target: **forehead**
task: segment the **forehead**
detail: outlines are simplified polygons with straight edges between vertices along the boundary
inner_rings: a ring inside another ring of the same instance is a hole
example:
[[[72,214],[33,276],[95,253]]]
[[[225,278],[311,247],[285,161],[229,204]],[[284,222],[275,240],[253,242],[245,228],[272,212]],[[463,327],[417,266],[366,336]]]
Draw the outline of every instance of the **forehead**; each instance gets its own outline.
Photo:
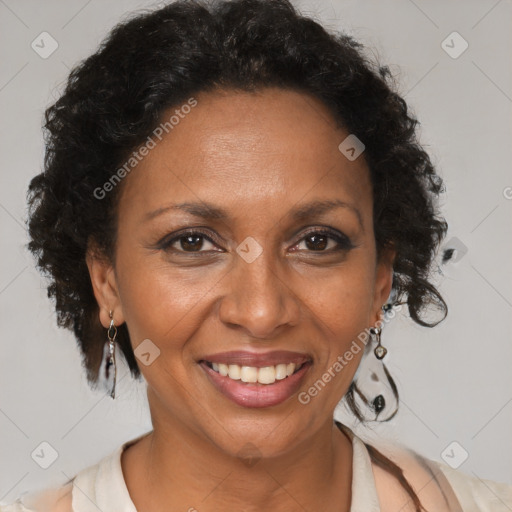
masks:
[[[163,114],[162,123],[173,117],[172,128],[159,139],[154,137],[156,144],[124,181],[121,205],[129,203],[131,212],[150,210],[176,200],[205,201],[222,204],[226,209],[243,207],[247,212],[253,206],[261,212],[276,212],[300,202],[315,198],[340,199],[358,203],[363,210],[371,207],[371,188],[368,169],[362,156],[351,162],[339,151],[338,146],[349,134],[345,129],[337,127],[331,113],[323,103],[310,95],[295,91],[273,88],[268,88],[255,93],[228,90],[204,93],[194,96],[197,103],[193,108],[181,109],[179,104]]]

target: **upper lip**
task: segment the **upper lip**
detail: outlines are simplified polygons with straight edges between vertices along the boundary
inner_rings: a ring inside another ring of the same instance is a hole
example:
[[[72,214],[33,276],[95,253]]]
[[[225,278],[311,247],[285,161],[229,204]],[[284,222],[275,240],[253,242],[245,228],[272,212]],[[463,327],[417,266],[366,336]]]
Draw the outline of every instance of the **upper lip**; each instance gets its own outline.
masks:
[[[260,353],[245,351],[231,351],[212,354],[202,357],[200,361],[206,361],[214,363],[235,364],[241,366],[261,367],[272,366],[280,364],[294,363],[299,365],[312,360],[309,355],[302,353],[282,350]]]

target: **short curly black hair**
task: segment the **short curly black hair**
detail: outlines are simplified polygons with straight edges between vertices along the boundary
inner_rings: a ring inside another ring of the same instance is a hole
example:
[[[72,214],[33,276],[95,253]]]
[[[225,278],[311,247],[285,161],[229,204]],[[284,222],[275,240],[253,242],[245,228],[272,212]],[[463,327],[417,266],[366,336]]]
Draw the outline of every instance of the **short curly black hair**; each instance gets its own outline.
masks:
[[[138,13],[115,27],[93,55],[81,62],[71,71],[63,94],[45,113],[45,171],[33,178],[28,189],[30,250],[36,255],[39,268],[51,279],[47,295],[55,299],[58,325],[72,329],[80,346],[89,382],[96,383],[105,339],[85,259],[89,241],[94,241],[106,257],[114,261],[116,234],[118,187],[101,199],[93,192],[107,182],[127,157],[147,139],[168,109],[181,104],[193,95],[218,88],[254,91],[270,86],[301,91],[317,97],[328,107],[334,119],[365,144],[364,158],[369,168],[374,192],[374,225],[377,254],[392,243],[395,249],[393,288],[397,302],[405,298],[411,318],[420,325],[432,326],[419,315],[431,305],[447,315],[447,305],[430,280],[430,268],[438,246],[448,229],[445,220],[437,214],[435,202],[444,185],[424,148],[417,141],[418,122],[394,87],[394,79],[388,67],[373,63],[364,53],[364,47],[346,34],[329,32],[314,20],[300,14],[288,0],[243,0],[206,2],[179,0],[155,11]],[[118,328],[117,339],[134,378],[141,376],[125,324]]]

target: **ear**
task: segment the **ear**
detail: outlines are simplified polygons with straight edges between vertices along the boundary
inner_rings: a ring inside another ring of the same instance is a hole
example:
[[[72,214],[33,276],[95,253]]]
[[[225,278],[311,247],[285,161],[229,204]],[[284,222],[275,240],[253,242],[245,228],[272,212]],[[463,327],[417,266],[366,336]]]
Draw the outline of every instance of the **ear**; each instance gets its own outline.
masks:
[[[110,319],[109,312],[112,311],[113,315],[114,324],[118,326],[124,323],[124,318],[114,268],[110,261],[94,243],[90,243],[87,250],[86,261],[88,268],[95,297],[99,307],[99,315],[101,324],[107,329],[110,324]]]
[[[372,317],[374,320],[372,325],[375,325],[381,318],[382,312],[381,308],[386,302],[391,292],[393,277],[393,265],[396,255],[396,251],[393,244],[382,249],[381,252],[380,257],[377,263],[373,302]]]

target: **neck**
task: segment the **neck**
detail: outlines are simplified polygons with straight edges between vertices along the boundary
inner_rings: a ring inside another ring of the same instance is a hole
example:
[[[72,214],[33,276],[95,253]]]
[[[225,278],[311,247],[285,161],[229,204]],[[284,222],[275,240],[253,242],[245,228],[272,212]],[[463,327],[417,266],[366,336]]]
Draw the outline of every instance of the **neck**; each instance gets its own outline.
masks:
[[[319,431],[289,452],[270,458],[248,458],[244,461],[225,453],[207,439],[196,434],[178,421],[162,423],[153,420],[153,432],[125,451],[121,460],[129,492],[137,509],[146,512],[168,512],[172,510],[210,512],[227,509],[255,512],[271,510],[275,511],[334,510],[342,512],[350,510],[352,471],[352,442],[331,421],[325,423]]]

